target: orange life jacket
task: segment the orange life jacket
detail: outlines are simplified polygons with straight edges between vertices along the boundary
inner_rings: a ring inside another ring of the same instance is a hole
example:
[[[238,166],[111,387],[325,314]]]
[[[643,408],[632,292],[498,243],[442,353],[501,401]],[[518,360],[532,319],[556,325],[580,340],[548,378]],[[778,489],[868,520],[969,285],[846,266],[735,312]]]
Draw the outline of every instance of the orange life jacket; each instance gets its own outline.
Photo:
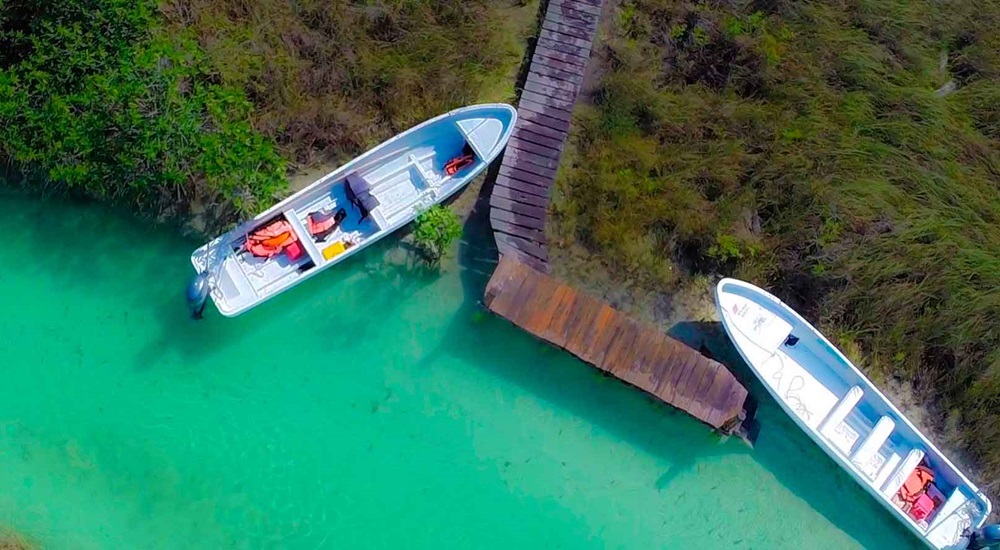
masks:
[[[473,154],[465,154],[448,161],[445,165],[445,170],[447,175],[454,175],[460,170],[470,165],[474,162],[475,158]]]
[[[255,231],[251,234],[247,236],[246,249],[256,256],[264,258],[270,258],[280,253],[288,245],[296,241],[297,237],[292,230],[291,225],[285,220],[279,220],[271,224]]]
[[[899,496],[903,501],[912,503],[918,497],[925,492],[928,485],[934,481],[934,474],[929,468],[922,466],[918,466],[910,475],[899,490]]]

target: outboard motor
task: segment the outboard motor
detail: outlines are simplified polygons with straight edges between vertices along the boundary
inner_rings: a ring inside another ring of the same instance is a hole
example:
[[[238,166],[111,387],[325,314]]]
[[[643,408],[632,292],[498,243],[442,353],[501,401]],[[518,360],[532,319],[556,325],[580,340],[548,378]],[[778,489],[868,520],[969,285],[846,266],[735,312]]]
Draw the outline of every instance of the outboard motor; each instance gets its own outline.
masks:
[[[186,296],[189,309],[193,319],[197,320],[202,319],[204,310],[207,304],[210,290],[208,276],[206,272],[201,272],[192,279],[187,288]]]
[[[986,526],[979,530],[972,532],[967,549],[970,550],[993,549],[1000,548],[1000,524],[994,524]]]

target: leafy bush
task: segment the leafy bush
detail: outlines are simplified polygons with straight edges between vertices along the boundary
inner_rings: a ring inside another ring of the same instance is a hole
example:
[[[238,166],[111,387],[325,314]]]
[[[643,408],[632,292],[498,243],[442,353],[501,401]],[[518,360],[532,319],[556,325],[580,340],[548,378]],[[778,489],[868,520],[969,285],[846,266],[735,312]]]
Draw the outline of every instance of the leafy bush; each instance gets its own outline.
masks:
[[[462,235],[462,227],[459,217],[450,209],[441,205],[435,205],[424,211],[417,217],[415,222],[414,237],[415,243],[430,263],[436,264],[448,251],[452,243]]]
[[[186,34],[169,35],[158,27],[153,2],[129,0],[9,0],[0,6],[0,154],[31,169],[40,170],[51,182],[90,196],[144,206],[173,207],[199,196],[212,200],[223,197],[241,213],[254,211],[284,188],[284,163],[271,143],[253,129],[250,118],[252,107],[240,89],[218,83],[204,54]]]
[[[1000,424],[1000,332],[1000,144],[1000,2],[944,4],[923,0],[738,3],[623,0],[616,26],[602,53],[606,64],[590,108],[577,110],[574,140],[578,152],[560,180],[562,203],[554,206],[576,238],[625,273],[643,275],[647,284],[674,284],[660,273],[673,272],[734,274],[769,287],[832,333],[850,341],[865,355],[862,368],[899,375],[963,415],[963,435],[973,457],[994,472],[1000,465]],[[676,268],[669,270],[634,262],[635,257],[655,258]],[[950,96],[934,93],[950,80],[959,86]]]

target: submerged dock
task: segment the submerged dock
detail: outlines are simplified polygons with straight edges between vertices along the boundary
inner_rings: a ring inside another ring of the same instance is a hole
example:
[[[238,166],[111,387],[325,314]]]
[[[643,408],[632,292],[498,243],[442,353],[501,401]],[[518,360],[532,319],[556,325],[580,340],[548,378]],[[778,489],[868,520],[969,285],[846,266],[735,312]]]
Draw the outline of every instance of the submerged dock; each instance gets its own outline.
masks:
[[[505,253],[487,286],[484,301],[488,309],[537,337],[566,350],[577,357],[726,433],[733,432],[744,418],[744,407],[748,393],[727,368],[668,336],[654,326],[634,320],[601,301],[585,295]]]

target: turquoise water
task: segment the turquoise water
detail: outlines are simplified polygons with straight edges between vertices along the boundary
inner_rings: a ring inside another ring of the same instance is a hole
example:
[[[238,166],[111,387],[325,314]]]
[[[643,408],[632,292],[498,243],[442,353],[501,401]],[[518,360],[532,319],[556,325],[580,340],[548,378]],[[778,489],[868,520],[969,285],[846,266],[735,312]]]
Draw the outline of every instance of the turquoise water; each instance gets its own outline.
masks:
[[[0,523],[12,526],[50,548],[904,548],[916,543],[767,401],[760,407],[764,430],[754,451],[733,439],[722,444],[706,427],[483,313],[476,305],[496,253],[468,243],[440,276],[409,265],[405,250],[390,242],[240,317],[226,320],[214,312],[202,323],[188,321],[182,298],[192,243],[94,206],[42,201],[0,194],[0,217],[8,228],[0,261],[0,352],[4,376],[0,384]]]

